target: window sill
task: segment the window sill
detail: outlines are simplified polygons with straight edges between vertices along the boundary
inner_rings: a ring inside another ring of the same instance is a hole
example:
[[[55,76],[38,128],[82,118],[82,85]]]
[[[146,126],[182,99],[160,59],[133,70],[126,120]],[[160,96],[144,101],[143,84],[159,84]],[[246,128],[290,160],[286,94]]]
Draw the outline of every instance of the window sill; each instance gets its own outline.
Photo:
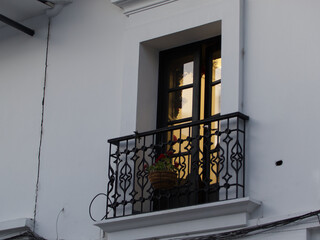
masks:
[[[247,197],[244,198],[186,207],[174,209],[131,216],[105,220],[95,224],[108,234],[108,239],[113,240],[122,239],[126,239],[127,236],[132,236],[132,239],[141,239],[153,237],[161,237],[178,236],[184,234],[188,234],[227,229],[247,226],[248,214],[262,204]]]
[[[124,14],[128,16],[136,13],[144,11],[150,9],[167,4],[178,0],[110,0],[111,2],[112,3],[121,8],[124,10]]]
[[[6,238],[5,239],[17,236],[25,232],[30,231],[33,227],[33,223],[32,219],[26,218],[21,218],[23,219],[18,219],[1,222],[0,223],[0,239]]]

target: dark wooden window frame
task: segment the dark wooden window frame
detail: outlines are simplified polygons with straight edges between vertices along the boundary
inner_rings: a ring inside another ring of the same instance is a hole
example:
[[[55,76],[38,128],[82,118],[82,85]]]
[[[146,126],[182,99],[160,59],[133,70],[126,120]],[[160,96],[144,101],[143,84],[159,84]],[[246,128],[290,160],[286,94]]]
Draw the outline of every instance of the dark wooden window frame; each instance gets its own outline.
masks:
[[[208,78],[212,75],[212,70],[209,59],[212,58],[212,53],[214,50],[221,49],[221,35],[213,38],[208,39],[198,42],[178,47],[160,52],[159,57],[159,69],[158,92],[157,124],[157,128],[167,127],[170,124],[181,123],[189,121],[196,121],[200,119],[200,87],[202,70],[205,69],[205,110],[204,108],[205,118],[210,117],[211,107],[211,87],[222,82],[220,80],[213,82]],[[193,89],[193,102],[192,117],[174,121],[168,123],[168,95],[170,91],[186,89],[192,87]],[[188,85],[169,90],[169,84],[166,76],[170,62],[170,59],[184,58],[190,58],[190,55],[193,55],[194,67],[194,79],[192,86]]]
[[[211,117],[211,107],[212,101],[211,96],[212,86],[222,83],[221,80],[219,80],[212,82],[212,61],[213,57],[217,58],[221,56],[221,35],[213,38],[175,48],[160,52],[159,57],[159,71],[158,94],[157,124],[157,128],[167,127],[170,125],[183,123],[200,120],[200,111],[201,77],[202,73],[205,73],[205,91],[204,118]],[[193,93],[192,116],[190,117],[172,121],[168,121],[168,98],[169,92],[181,90],[189,88],[193,88]],[[178,59],[182,62],[186,62],[190,59],[194,62],[193,71],[193,83],[186,85],[169,89],[169,80],[168,76],[171,63]],[[197,194],[190,197],[193,204],[204,202],[209,198],[217,200],[219,199],[218,193],[215,189],[217,188],[217,184],[211,186],[213,194],[210,196],[201,196]],[[197,170],[190,172],[190,179],[196,186],[202,184]],[[161,205],[154,205],[155,209],[166,209],[167,205],[162,203],[158,203]],[[194,148],[192,161],[198,161],[198,154],[194,153],[198,150]],[[199,133],[199,129],[193,127],[192,133],[193,137]],[[220,56],[213,56],[217,49],[219,52]],[[162,136],[158,140],[162,141],[168,136]],[[208,172],[209,166],[203,166],[205,167],[204,171]],[[165,148],[160,151],[165,151]]]

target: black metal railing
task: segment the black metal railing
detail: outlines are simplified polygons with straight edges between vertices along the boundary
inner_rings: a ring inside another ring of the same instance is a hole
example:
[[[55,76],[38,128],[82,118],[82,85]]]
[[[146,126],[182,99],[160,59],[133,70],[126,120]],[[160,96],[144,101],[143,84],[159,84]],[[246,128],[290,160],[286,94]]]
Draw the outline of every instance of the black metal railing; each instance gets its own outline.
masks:
[[[180,207],[244,197],[245,189],[245,121],[249,119],[246,115],[238,112],[225,115],[216,116],[203,120],[127,136],[110,139],[109,160],[106,218],[111,218]],[[168,151],[172,152],[172,162],[178,164],[176,184],[168,189],[154,189],[148,179],[148,173],[145,168],[154,163],[158,156]]]

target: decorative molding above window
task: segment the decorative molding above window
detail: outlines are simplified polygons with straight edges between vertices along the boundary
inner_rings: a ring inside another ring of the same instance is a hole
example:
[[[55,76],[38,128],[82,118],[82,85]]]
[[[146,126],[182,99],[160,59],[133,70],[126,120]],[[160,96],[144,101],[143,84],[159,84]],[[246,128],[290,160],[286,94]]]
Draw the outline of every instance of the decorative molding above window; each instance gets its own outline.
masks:
[[[174,2],[179,0],[110,0],[111,2],[112,3],[121,8],[124,10],[124,14],[128,16],[133,14],[147,10]]]

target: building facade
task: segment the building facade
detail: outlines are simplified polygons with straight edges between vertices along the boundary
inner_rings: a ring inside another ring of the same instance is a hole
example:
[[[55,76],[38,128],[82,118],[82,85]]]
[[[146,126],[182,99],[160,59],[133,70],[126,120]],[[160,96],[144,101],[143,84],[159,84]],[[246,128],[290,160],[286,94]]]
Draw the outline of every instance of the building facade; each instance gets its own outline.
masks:
[[[7,23],[0,25],[0,194],[0,239],[49,239],[82,240],[109,239],[271,239],[314,240],[320,238],[319,218],[320,208],[320,166],[317,156],[320,114],[318,110],[320,80],[320,34],[318,30],[320,1],[314,0],[122,0],[25,1],[11,0],[0,3],[1,22]],[[171,152],[170,161],[177,164],[177,180],[173,186],[158,190],[150,184],[147,168],[167,152]],[[20,31],[18,24],[10,24],[4,16],[17,21],[32,32]]]

